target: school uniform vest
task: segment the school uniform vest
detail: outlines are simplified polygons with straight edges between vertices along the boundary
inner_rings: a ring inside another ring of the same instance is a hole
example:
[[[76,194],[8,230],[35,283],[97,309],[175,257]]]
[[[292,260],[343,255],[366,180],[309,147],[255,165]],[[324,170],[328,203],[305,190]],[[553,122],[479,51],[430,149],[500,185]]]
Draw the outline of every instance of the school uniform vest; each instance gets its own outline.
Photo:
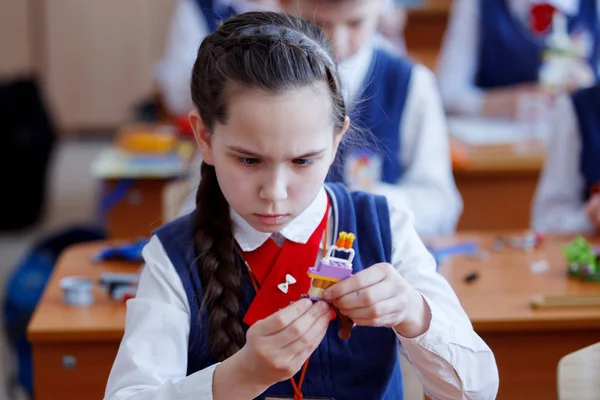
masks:
[[[219,2],[214,0],[196,0],[197,5],[203,16],[207,24],[210,33],[216,31],[220,23],[235,15],[235,11],[232,7],[223,5]]]
[[[515,18],[511,13],[506,0],[479,0],[480,13],[479,26],[480,37],[478,51],[478,69],[476,75],[476,85],[481,88],[488,89],[538,81],[538,74],[542,64],[542,52],[545,47],[544,41],[546,37],[537,37],[520,21]],[[568,28],[570,33],[581,31],[585,31],[590,35],[593,42],[593,48],[589,60],[595,72],[597,72],[596,60],[598,60],[600,40],[600,29],[596,4],[597,0],[581,0],[580,7],[578,14],[568,18]]]
[[[338,317],[331,322],[325,337],[320,345],[310,358],[302,390],[305,397],[321,397],[342,400],[384,399],[391,400],[402,399],[402,379],[398,356],[399,341],[391,328],[353,327],[349,341],[339,338],[338,333],[340,326]],[[332,227],[335,239],[338,232],[344,231],[357,233],[354,248],[356,253],[353,264],[354,273],[380,262],[391,262],[391,235],[387,202],[384,198],[360,192],[349,192],[340,184],[329,184],[327,189],[335,222]],[[199,317],[199,311],[204,290],[194,261],[195,257],[193,234],[194,214],[192,213],[161,227],[156,233],[182,281],[190,307],[190,329],[187,371],[188,375],[214,364],[209,346],[207,329],[208,321],[206,311]],[[289,380],[272,385],[260,398],[267,396],[293,396],[293,390]],[[249,276],[244,273],[244,295],[242,301],[244,314],[255,295]],[[239,267],[245,269],[241,262]]]
[[[572,97],[574,107],[576,112],[581,139],[580,170],[584,178],[585,188],[584,199],[588,199],[590,190],[592,186],[600,184],[600,85],[599,85],[576,92]]]
[[[375,49],[369,70],[363,81],[363,88],[355,106],[350,113],[351,123],[354,127],[367,133],[367,143],[359,149],[354,148],[342,149],[338,152],[337,162],[331,167],[327,180],[331,182],[342,182],[344,178],[343,169],[345,159],[349,153],[366,150],[378,153],[382,160],[381,181],[395,185],[403,174],[403,167],[400,161],[401,143],[400,139],[402,122],[413,66],[410,62],[383,49]]]

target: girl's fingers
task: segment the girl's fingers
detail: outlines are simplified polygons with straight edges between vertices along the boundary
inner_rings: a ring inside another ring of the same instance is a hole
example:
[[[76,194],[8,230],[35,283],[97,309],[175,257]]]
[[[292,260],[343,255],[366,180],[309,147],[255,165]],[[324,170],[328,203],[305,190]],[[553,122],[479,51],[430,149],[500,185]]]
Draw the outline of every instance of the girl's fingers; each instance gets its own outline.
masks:
[[[351,309],[345,309],[340,306],[340,312],[347,316],[356,322],[358,320],[373,319],[380,318],[389,314],[401,315],[402,311],[400,304],[400,300],[396,297],[392,297],[369,306]]]
[[[274,346],[281,348],[284,348],[294,342],[303,338],[315,324],[317,320],[324,315],[329,316],[330,314],[330,308],[328,304],[320,300],[312,305],[307,312],[306,312],[294,321],[283,330],[269,338]]]
[[[291,324],[310,310],[313,305],[312,301],[308,299],[302,299],[282,309],[268,317],[256,323],[257,328],[259,328],[259,336],[270,336],[275,335],[287,328]]]
[[[335,306],[346,311],[349,310],[361,308],[370,307],[394,297],[398,295],[398,288],[388,284],[384,281],[357,291],[349,293],[339,298],[334,302]]]
[[[294,365],[297,363],[303,363],[312,354],[322,341],[327,332],[330,320],[330,311],[320,316],[306,333],[306,334],[285,348],[290,351],[290,353],[295,354],[291,360]]]

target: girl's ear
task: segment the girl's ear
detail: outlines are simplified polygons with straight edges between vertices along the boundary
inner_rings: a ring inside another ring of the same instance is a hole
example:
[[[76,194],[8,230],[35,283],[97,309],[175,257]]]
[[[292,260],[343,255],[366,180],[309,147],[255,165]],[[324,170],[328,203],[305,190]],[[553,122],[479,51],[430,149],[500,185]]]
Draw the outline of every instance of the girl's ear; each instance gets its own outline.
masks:
[[[190,112],[189,117],[189,121],[194,133],[195,140],[197,145],[203,161],[209,165],[214,165],[213,158],[211,140],[212,134],[205,125],[202,119],[197,110],[195,110]]]
[[[340,144],[343,137],[346,133],[348,130],[350,126],[350,119],[347,115],[345,118],[344,124],[341,130],[341,131],[336,134],[335,133],[333,148],[332,158],[330,163],[332,164],[334,161]]]

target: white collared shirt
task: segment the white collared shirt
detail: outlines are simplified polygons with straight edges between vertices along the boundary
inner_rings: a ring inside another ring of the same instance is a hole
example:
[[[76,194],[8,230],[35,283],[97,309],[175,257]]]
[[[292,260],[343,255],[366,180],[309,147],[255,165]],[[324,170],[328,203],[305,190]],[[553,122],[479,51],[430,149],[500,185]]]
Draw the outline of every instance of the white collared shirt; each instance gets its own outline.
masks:
[[[544,166],[533,202],[532,219],[532,225],[534,229],[543,233],[590,233],[594,231],[594,226],[584,211],[583,195],[585,188],[584,178],[580,169],[580,158],[582,142],[577,118],[572,100],[569,96],[563,96],[557,100],[552,126],[554,130],[549,143]]]
[[[478,68],[478,50],[480,34],[480,8],[480,0],[456,0],[453,5],[450,17],[444,38],[438,65],[437,74],[439,79],[440,89],[445,106],[450,110],[466,114],[480,114],[484,91],[476,86],[475,82]],[[549,3],[567,15],[574,15],[578,12],[580,0],[508,0],[508,7],[512,15],[524,24],[528,24],[529,11],[532,4]],[[598,12],[600,16],[600,2]]]
[[[135,398],[139,400],[212,399],[212,377],[216,364],[186,377],[188,344],[190,325],[189,304],[180,278],[157,237],[153,237],[143,252],[146,264],[141,277],[136,298],[128,301],[125,333],[109,378],[105,398],[114,400]],[[417,338],[409,339],[398,336],[403,352],[411,362],[428,395],[433,399],[495,399],[498,387],[498,372],[494,357],[490,349],[474,331],[455,294],[445,279],[437,273],[435,263],[413,228],[411,214],[390,202],[389,206],[392,237],[392,265],[426,300],[433,312],[429,330]],[[289,240],[305,244],[320,222],[326,210],[326,194],[323,188],[311,205],[299,216],[292,220],[280,234]],[[235,239],[242,249],[253,250],[266,241],[270,236],[255,230],[234,214],[233,219]],[[332,216],[329,223],[334,224]]]

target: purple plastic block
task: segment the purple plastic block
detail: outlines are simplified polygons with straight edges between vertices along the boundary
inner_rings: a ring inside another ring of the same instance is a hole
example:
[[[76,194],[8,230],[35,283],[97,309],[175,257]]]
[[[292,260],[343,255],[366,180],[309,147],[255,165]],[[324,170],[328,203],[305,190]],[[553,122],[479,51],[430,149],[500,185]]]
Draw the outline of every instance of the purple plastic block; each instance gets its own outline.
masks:
[[[315,267],[309,268],[309,272],[313,275],[339,280],[343,280],[349,278],[352,274],[352,268],[340,262],[333,261],[329,262],[326,260],[321,260]]]

